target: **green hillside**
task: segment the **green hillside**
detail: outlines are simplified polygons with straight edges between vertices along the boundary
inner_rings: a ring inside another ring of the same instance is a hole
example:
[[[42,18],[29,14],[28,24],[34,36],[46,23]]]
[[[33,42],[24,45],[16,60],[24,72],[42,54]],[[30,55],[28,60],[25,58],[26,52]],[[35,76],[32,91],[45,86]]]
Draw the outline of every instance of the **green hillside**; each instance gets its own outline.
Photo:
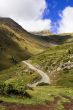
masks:
[[[26,31],[18,24],[16,22],[9,18],[0,18],[0,109],[3,110],[9,109],[9,107],[11,107],[10,109],[15,106],[19,108],[18,106],[25,107],[25,105],[18,105],[21,104],[29,104],[34,108],[35,103],[36,105],[35,107],[39,108],[37,106],[43,107],[47,107],[48,110],[49,110],[51,106],[51,110],[68,110],[66,109],[65,108],[67,103],[71,105],[70,108],[73,106],[73,34],[69,34],[53,35],[54,34],[47,35],[50,33],[46,31],[41,32],[37,34],[33,34]],[[37,86],[33,87],[29,86],[41,81],[42,79],[45,80],[46,77],[43,78],[43,77],[40,72],[40,70],[42,70],[42,74],[46,74],[44,76],[49,76],[49,78],[51,82],[51,84],[44,83],[44,81],[38,84]],[[22,61],[28,60],[26,61],[28,65]],[[30,66],[31,64],[31,70],[30,68],[29,64]],[[37,69],[32,69],[35,68]],[[9,104],[12,103],[11,105]],[[37,105],[40,104],[42,105]]]
[[[73,56],[72,58],[73,50],[73,34],[69,34],[53,35],[46,36],[34,35],[26,31],[19,25],[11,19],[9,18],[0,18],[0,54],[0,70],[6,69],[7,68],[20,62],[24,60],[28,60],[30,59],[33,65],[37,66],[44,71],[47,72],[50,77],[52,84],[56,85],[58,84],[66,86],[71,86],[73,85],[72,72],[72,64]]]
[[[5,83],[6,85],[10,84],[14,85],[12,86],[16,88],[15,89],[25,88],[27,85],[28,84],[34,82],[36,80],[37,81],[40,77],[40,75],[34,71],[28,68],[25,64],[21,63],[20,63],[16,65],[11,67],[10,68],[0,72],[0,85]]]
[[[73,44],[71,40],[69,43],[69,40],[67,44],[65,41],[65,44],[60,45],[56,47],[50,47],[49,49],[42,53],[37,55],[38,56],[32,57],[30,62],[34,65],[36,66],[47,73],[49,76],[51,80],[52,85],[57,85],[64,86],[73,87]]]
[[[46,49],[50,47],[50,46],[54,46],[59,44],[63,44],[65,42],[69,39],[70,39],[71,35],[69,38],[69,35],[65,36],[63,35],[61,40],[61,36],[54,35],[46,36],[34,35],[30,33],[29,33],[22,28],[21,26],[11,19],[9,18],[0,18],[0,54],[1,52],[0,57],[0,70],[2,70],[11,66],[23,60],[25,60],[29,58],[33,55],[35,55],[42,52]]]
[[[0,54],[1,52],[0,57],[0,70],[2,70],[15,64],[23,60],[25,60],[29,58],[33,55],[37,54],[43,51],[45,50],[43,49],[47,49],[44,47],[48,47],[48,44],[46,45],[45,41],[41,41],[41,43],[39,39],[36,39],[32,36],[35,36],[27,32],[19,25],[14,21],[12,19],[8,18],[0,18]]]
[[[24,49],[20,47],[16,41],[17,40],[17,36],[9,30],[7,30],[1,26],[0,29],[0,70],[1,70],[14,64],[15,64],[20,61],[24,59],[28,59],[31,55],[28,51],[28,49],[27,51],[25,47]]]

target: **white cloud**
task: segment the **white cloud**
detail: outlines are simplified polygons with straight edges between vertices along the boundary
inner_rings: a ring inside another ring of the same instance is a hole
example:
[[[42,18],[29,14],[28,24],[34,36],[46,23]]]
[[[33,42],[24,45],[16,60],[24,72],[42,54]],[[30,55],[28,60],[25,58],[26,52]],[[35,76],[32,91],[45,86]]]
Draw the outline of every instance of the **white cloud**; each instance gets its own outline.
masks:
[[[24,29],[27,28],[25,29],[32,32],[35,31],[39,31],[46,30],[51,28],[51,20],[45,19],[46,20],[38,19],[39,20],[26,21],[21,21],[23,20],[19,21],[19,24],[23,25]]]
[[[69,7],[71,6],[67,7],[63,10],[62,14],[60,14],[61,18],[61,20],[59,22],[59,26],[58,33],[69,33],[73,32],[73,7]]]
[[[36,31],[40,29],[41,30],[45,29],[49,29],[51,24],[50,20],[42,20],[42,15],[46,7],[47,7],[46,2],[45,0],[0,0],[0,16],[5,17],[10,17],[15,20],[19,23],[26,29],[30,31],[35,30],[36,30]],[[36,27],[33,27],[34,26]]]

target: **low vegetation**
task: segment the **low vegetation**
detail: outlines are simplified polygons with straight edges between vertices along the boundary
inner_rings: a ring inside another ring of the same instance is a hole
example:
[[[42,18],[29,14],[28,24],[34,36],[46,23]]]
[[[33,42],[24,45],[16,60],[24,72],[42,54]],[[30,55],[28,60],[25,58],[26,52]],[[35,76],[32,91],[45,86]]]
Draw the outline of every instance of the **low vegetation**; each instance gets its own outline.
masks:
[[[43,43],[39,43],[41,42],[37,39],[38,40],[33,39],[32,35],[24,30],[22,30],[24,29],[12,20],[10,19],[0,19],[0,71],[4,69],[8,68],[15,64],[16,64],[21,61],[23,60],[27,60],[29,58],[33,55],[37,54],[43,51],[46,48],[43,45]]]
[[[0,110],[6,110],[6,107],[2,106],[0,106]]]
[[[51,80],[52,84],[57,85],[66,86],[70,87],[68,86],[72,86],[73,88],[73,44],[67,43],[56,47],[52,47],[47,50],[46,51],[42,53],[37,55],[38,56],[32,57],[30,62],[34,65],[46,72],[49,76]]]
[[[36,35],[34,35],[31,33],[26,32],[24,29],[12,20],[8,18],[9,19],[0,19],[0,106],[0,110],[6,110],[6,106],[2,105],[1,104],[1,103],[5,102],[9,103],[26,104],[31,104],[33,105],[38,104],[51,106],[53,106],[48,104],[56,104],[54,105],[56,109],[57,110],[64,110],[66,106],[64,105],[68,103],[72,104],[73,100],[73,34],[69,34],[55,35],[50,34],[50,36],[41,36],[41,34],[49,34],[45,32],[46,33],[36,33]],[[26,60],[37,68],[38,68],[47,74],[48,74],[49,77],[51,81],[51,84],[46,86],[45,84],[41,83],[41,86],[40,83],[37,87],[33,88],[29,87],[28,85],[33,83],[36,82],[41,79],[41,77],[37,72],[32,70],[22,62],[22,61]]]
[[[0,94],[5,95],[11,95],[11,94],[15,95],[19,95],[24,96],[26,93],[26,89],[29,87],[27,85],[35,81],[36,79],[36,81],[40,78],[42,77],[37,73],[34,71],[33,71],[27,67],[27,66],[22,63],[19,63],[21,64],[17,64],[16,66],[11,67],[11,68],[0,72]]]
[[[64,87],[63,89],[63,87],[49,86],[42,86],[44,87],[41,86],[36,88],[32,89],[34,90],[29,90],[28,88],[27,93],[33,98],[28,98],[22,97],[24,98],[17,97],[11,96],[13,97],[5,96],[0,96],[0,100],[7,102],[14,102],[20,104],[18,103],[25,104],[33,104],[31,105],[38,104],[46,104],[50,101],[53,101],[54,99],[54,97],[60,97],[61,98],[61,102],[59,103],[69,102],[70,100],[65,98],[64,96],[66,96],[72,98],[73,98],[73,89],[72,88],[68,88]]]

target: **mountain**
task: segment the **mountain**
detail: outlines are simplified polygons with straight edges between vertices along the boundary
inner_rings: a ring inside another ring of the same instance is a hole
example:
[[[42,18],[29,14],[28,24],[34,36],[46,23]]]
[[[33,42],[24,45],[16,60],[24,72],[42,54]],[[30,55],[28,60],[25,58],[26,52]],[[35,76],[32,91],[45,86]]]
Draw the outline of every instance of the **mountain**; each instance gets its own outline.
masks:
[[[32,55],[40,53],[44,51],[46,51],[44,50],[52,46],[63,44],[66,42],[70,42],[70,44],[73,40],[72,34],[70,35],[71,34],[64,35],[66,34],[58,35],[52,35],[52,34],[48,36],[45,36],[39,35],[41,34],[35,35],[30,33],[25,30],[18,24],[13,20],[9,18],[0,18],[0,54],[1,52],[0,57],[0,70],[4,70],[3,69],[11,66],[23,60],[25,60],[31,57]],[[46,35],[44,34],[49,32],[48,31],[44,31],[39,33],[45,33],[43,34]]]
[[[0,57],[0,70],[2,70],[11,66],[23,60],[25,60],[29,58],[33,55],[43,52],[43,51],[51,46],[50,44],[54,45],[62,43],[68,39],[69,38],[71,38],[67,36],[63,36],[61,40],[61,36],[51,35],[47,36],[35,35],[31,33],[30,33],[25,30],[18,24],[13,20],[9,18],[0,18],[0,54],[1,52]],[[41,32],[41,33],[45,33],[46,32]],[[47,34],[48,32],[46,30]]]
[[[11,107],[15,107],[16,110],[23,108],[25,109],[29,107],[30,110],[30,107],[35,110],[35,106],[38,110],[38,106],[41,109],[51,109],[62,110],[67,107],[72,108],[73,106],[72,101],[73,103],[73,33],[56,35],[50,34],[46,31],[40,32],[36,34],[32,33],[30,33],[25,30],[18,24],[16,22],[9,18],[0,18],[0,109],[4,110],[5,108],[3,107],[6,107],[6,109],[15,109]],[[39,84],[35,88],[31,87],[31,86],[35,84]],[[45,83],[48,79],[51,83]],[[27,104],[27,105],[18,105],[20,104]],[[69,104],[71,106],[66,106]],[[30,105],[28,106],[29,103]],[[34,105],[37,104],[36,106]]]
[[[3,69],[11,66],[23,60],[25,60],[32,56],[32,55],[42,52],[47,46],[48,48],[48,43],[46,44],[47,41],[45,41],[41,39],[41,42],[40,39],[38,39],[33,35],[29,33],[25,30],[18,24],[16,22],[9,18],[0,18],[0,70],[4,70]]]
[[[49,45],[48,46],[49,42],[47,41],[47,39],[44,39],[40,35],[34,35],[34,34],[30,33],[23,29],[19,24],[18,24],[13,20],[11,18],[0,18],[0,24],[1,26],[5,26],[5,27],[7,26],[8,27],[24,38],[23,38],[26,39],[30,44],[32,43],[33,44],[34,43],[35,46],[32,47],[35,47],[35,50],[37,48],[38,51],[41,49],[38,49],[40,47],[42,48],[42,47],[49,47]],[[30,49],[30,52],[31,52],[31,49]],[[30,42],[32,42],[30,43]],[[36,46],[36,47],[35,46]]]
[[[48,30],[42,30],[44,31],[36,32],[32,32],[32,34],[36,35],[47,36],[52,35],[52,33]]]

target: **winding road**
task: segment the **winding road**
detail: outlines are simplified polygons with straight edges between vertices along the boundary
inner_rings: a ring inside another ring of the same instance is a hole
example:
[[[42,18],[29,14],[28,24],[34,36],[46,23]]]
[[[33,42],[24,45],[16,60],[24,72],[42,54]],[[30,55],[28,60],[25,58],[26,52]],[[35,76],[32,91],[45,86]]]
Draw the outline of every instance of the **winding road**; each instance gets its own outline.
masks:
[[[21,61],[25,64],[31,69],[35,71],[40,74],[42,78],[41,79],[41,80],[37,82],[32,84],[28,84],[28,86],[32,87],[36,87],[38,84],[43,83],[47,84],[51,84],[51,82],[49,76],[48,77],[47,73],[43,72],[43,71],[38,69],[31,64],[25,61]]]

